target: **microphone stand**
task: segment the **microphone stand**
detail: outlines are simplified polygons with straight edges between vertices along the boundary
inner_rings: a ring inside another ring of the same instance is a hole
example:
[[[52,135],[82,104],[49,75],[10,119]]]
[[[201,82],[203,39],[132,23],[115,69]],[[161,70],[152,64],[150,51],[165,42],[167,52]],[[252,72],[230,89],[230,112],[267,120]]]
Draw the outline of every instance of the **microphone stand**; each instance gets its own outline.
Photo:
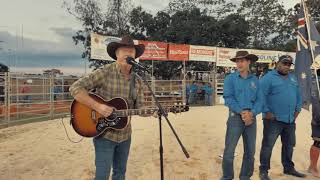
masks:
[[[155,94],[152,89],[146,78],[145,72],[141,77],[138,73],[138,70],[140,70],[139,66],[135,65],[132,65],[132,69],[136,76],[140,77],[143,81],[145,85],[146,85],[148,89],[155,101],[155,103],[158,108],[158,115],[159,127],[160,143],[159,147],[160,161],[160,172],[161,180],[164,180],[164,169],[163,164],[164,166],[163,159],[163,151],[162,126],[162,116],[165,118],[170,128],[178,142],[182,150],[186,157],[187,158],[191,157],[182,143],[176,132],[168,118],[168,114],[164,108],[162,106],[155,95]]]

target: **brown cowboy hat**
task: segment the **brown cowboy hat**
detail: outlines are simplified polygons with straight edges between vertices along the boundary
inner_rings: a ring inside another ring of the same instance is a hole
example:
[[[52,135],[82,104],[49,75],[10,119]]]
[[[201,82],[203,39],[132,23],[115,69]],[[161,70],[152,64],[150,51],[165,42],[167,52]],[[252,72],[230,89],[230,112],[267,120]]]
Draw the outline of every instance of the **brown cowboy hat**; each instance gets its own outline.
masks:
[[[242,59],[244,58],[250,60],[252,62],[256,62],[258,60],[258,56],[257,56],[253,54],[249,54],[249,52],[247,51],[238,51],[237,50],[236,55],[235,57],[230,59],[231,61],[236,62],[237,59]]]
[[[121,47],[132,47],[136,49],[136,57],[134,58],[138,58],[139,57],[144,53],[145,47],[143,44],[135,45],[133,39],[129,36],[125,36],[118,42],[113,42],[109,43],[107,47],[107,51],[110,57],[116,60],[117,60],[116,54],[116,50]]]

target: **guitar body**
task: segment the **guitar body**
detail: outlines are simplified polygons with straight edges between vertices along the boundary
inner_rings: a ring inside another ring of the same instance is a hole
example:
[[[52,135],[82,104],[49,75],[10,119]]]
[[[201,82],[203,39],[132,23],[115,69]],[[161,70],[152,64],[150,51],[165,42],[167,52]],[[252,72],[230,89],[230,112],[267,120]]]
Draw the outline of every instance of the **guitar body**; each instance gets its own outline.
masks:
[[[124,128],[128,125],[128,117],[118,117],[113,114],[108,117],[104,117],[94,110],[74,100],[71,106],[71,124],[76,132],[80,135],[86,137],[96,137],[104,133],[107,129],[111,129],[120,130]],[[122,98],[114,98],[108,101],[106,101],[101,97],[95,94],[89,93],[90,97],[91,97],[98,102],[115,108],[115,110],[127,110],[128,106],[127,101]]]

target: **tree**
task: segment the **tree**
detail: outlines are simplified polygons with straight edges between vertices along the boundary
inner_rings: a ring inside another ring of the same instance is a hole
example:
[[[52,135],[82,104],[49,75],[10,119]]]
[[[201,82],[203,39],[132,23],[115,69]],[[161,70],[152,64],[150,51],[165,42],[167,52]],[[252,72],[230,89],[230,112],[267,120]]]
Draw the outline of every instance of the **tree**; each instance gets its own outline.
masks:
[[[58,75],[63,75],[63,72],[61,70],[57,69],[47,69],[49,70],[44,70],[43,73],[43,75],[48,75],[46,76],[53,75],[51,76],[56,77]]]
[[[316,19],[317,22],[320,22],[320,0],[307,0],[306,5],[307,3],[307,5],[310,9],[310,13],[312,17]]]
[[[294,7],[289,9],[287,12],[285,23],[282,27],[287,30],[285,31],[281,31],[285,34],[279,36],[272,39],[272,43],[271,44],[270,49],[274,49],[278,50],[295,52],[297,47],[296,48],[297,45],[296,40],[297,42],[296,35],[298,35],[294,32],[297,30],[298,26],[298,15],[300,7],[300,3],[297,3]],[[316,8],[320,5],[316,3],[313,3],[316,1],[312,0],[308,0],[306,4],[307,4],[308,9],[311,13],[312,18],[315,22],[319,22],[316,24],[318,30],[320,30],[320,24],[319,20],[317,16],[317,12],[320,12],[320,8]]]
[[[77,31],[75,35],[72,38],[76,45],[82,43],[84,50],[82,54],[82,58],[87,59],[90,63],[90,67],[94,67],[95,69],[105,64],[111,63],[109,61],[105,61],[93,59],[90,58],[91,48],[91,40],[90,33],[96,33],[105,35],[116,36],[120,36],[129,33],[129,28],[128,23],[130,15],[128,15],[132,8],[131,4],[131,0],[107,0],[108,8],[104,9],[100,8],[103,6],[96,0],[73,0],[72,4],[65,2],[63,3],[63,7],[72,15],[79,21],[82,23],[83,29]]]
[[[271,43],[273,37],[280,35],[282,35],[283,31],[288,30],[283,26],[286,26],[285,19],[286,21],[286,12],[283,5],[277,0],[243,0],[238,11],[241,14],[249,21],[250,27],[250,35],[251,47],[262,49],[267,49]]]
[[[218,22],[219,26],[218,32],[219,36],[219,40],[222,46],[226,47],[235,48],[245,48],[249,43],[249,42],[248,38],[250,34],[249,31],[249,23],[246,21],[244,17],[238,14],[232,14],[225,17],[227,18],[222,19]]]
[[[129,18],[128,23],[125,19],[121,26],[126,28],[120,29],[119,21],[113,20],[114,16],[109,16],[110,13],[117,14],[120,1],[112,1],[111,7],[105,12],[100,8],[101,4],[94,0],[84,1],[86,0],[74,0],[73,6],[66,6],[68,11],[83,23],[84,30],[79,30],[73,38],[76,44],[83,43],[85,50],[82,57],[87,58],[91,61],[91,66],[98,67],[106,63],[106,61],[90,59],[90,32],[95,32],[101,34],[118,36],[117,32],[122,32],[129,33],[136,39],[142,40],[161,41],[170,43],[189,44],[196,45],[217,46],[236,47],[240,48],[248,46],[249,24],[243,16],[235,13],[225,14],[216,18],[208,10],[217,5],[227,5],[224,0],[209,0],[205,1],[195,0],[189,0],[195,4],[183,10],[176,9],[170,13],[169,11],[160,11],[155,15],[148,13],[141,7],[134,7],[128,16]],[[155,61],[154,64],[155,75],[159,78],[166,79],[180,75],[183,63],[174,61],[168,62]],[[189,70],[212,70],[213,66],[202,62],[187,62]],[[177,0],[182,4],[176,4],[177,8],[183,5],[187,0]],[[144,61],[145,64],[150,65],[152,61]],[[220,11],[217,8],[215,12]],[[204,6],[206,3],[208,7]]]
[[[242,16],[235,14],[231,14],[218,21],[213,17],[207,15],[205,11],[201,11],[198,7],[190,10],[178,11],[171,15],[168,13],[163,11],[159,12],[153,17],[152,15],[148,14],[140,8],[135,10],[135,15],[131,20],[131,26],[136,27],[134,32],[136,36],[145,38],[148,40],[152,40],[183,44],[214,46],[220,45],[230,47],[244,47],[248,44],[249,24]],[[154,64],[155,75],[160,78],[165,79],[176,76],[179,76],[182,68],[182,62],[159,62],[155,61]],[[208,71],[212,70],[213,66],[202,62],[187,62],[188,70],[203,71]],[[151,62],[144,61],[144,63],[150,65]]]
[[[151,31],[156,32],[155,25],[155,21],[152,14],[150,14],[143,10],[141,6],[134,8],[131,13],[130,16],[131,17],[129,22],[130,24],[130,28],[131,36],[137,39],[145,40],[146,38],[146,37],[150,36]]]
[[[221,17],[223,18],[224,16],[234,12],[234,10],[236,7],[233,3],[229,2],[226,2],[226,0],[172,0],[169,2],[168,11],[171,15],[172,14],[179,11],[190,11],[193,9],[197,8],[209,15],[218,19]]]
[[[133,5],[131,0],[108,0],[108,7],[109,7],[107,15],[108,15],[113,22],[115,22],[116,26],[115,30],[117,31],[112,34],[115,34],[120,37],[121,36],[129,33],[129,28],[128,24],[130,20],[130,12],[131,14]]]

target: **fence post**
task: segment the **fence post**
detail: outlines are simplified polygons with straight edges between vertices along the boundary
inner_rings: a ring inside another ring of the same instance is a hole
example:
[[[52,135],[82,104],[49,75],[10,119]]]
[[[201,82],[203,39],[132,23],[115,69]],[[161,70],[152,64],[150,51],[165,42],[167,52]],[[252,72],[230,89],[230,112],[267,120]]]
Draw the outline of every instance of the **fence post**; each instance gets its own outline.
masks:
[[[64,89],[64,78],[62,75],[61,80],[61,84],[60,89],[61,93],[59,94],[63,97],[61,97],[63,103],[64,103],[65,97],[65,96],[64,92],[65,94]]]
[[[43,76],[42,79],[42,101],[46,101],[46,97],[45,94],[47,92],[45,86],[46,86],[45,83],[45,78],[47,77]]]
[[[53,81],[54,81],[53,78],[53,74],[50,74],[49,77],[49,90],[50,100],[49,105],[50,103],[49,107],[50,105],[50,119],[52,120],[54,117],[54,103],[53,94],[54,96],[53,92],[54,94],[53,89],[54,84]]]
[[[16,117],[17,121],[20,117],[18,116],[20,115],[19,112],[19,100],[20,102],[19,98],[19,94],[20,96],[19,91],[20,93],[19,88],[19,79],[17,74],[16,77]]]
[[[11,119],[11,100],[10,102],[11,94],[11,77],[9,71],[7,74],[7,82],[6,80],[7,84],[6,83],[7,91],[7,97],[6,95],[7,101],[7,126],[9,127]]]
[[[216,84],[216,71],[217,73],[216,68],[215,66],[213,72],[210,73],[210,75],[212,79],[211,84],[212,89],[213,87],[214,92],[212,94],[212,99],[214,107],[216,104],[217,91]]]
[[[152,90],[154,93],[156,89],[155,86],[155,80],[154,76],[151,77]],[[155,106],[155,101],[153,97],[152,98],[152,106]]]
[[[182,94],[182,103],[187,103],[186,94],[186,80],[185,75],[182,81],[182,88],[181,86]]]
[[[7,102],[8,97],[7,99],[8,93],[7,91],[8,87],[8,73],[6,73],[8,72],[4,73],[4,109],[3,107],[4,115],[4,119],[7,126],[9,126],[8,119],[8,100]]]

